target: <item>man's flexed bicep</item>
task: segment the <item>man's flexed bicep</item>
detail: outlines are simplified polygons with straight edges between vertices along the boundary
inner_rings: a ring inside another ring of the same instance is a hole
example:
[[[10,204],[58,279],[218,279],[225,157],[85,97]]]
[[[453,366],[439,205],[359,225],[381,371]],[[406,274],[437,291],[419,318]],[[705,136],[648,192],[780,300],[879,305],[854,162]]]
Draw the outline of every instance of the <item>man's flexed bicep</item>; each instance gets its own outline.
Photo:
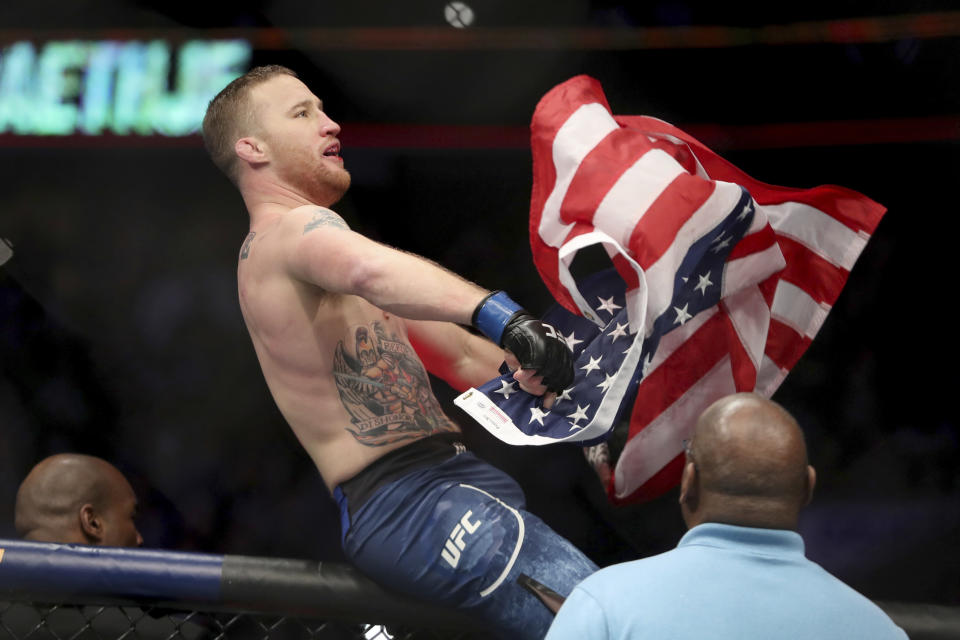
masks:
[[[429,320],[440,320],[469,324],[472,311],[488,292],[476,285],[424,258],[378,243],[352,231],[336,213],[321,207],[301,207],[288,213],[282,225],[282,231],[289,271],[292,276],[331,292],[360,296],[379,308],[405,318]]]

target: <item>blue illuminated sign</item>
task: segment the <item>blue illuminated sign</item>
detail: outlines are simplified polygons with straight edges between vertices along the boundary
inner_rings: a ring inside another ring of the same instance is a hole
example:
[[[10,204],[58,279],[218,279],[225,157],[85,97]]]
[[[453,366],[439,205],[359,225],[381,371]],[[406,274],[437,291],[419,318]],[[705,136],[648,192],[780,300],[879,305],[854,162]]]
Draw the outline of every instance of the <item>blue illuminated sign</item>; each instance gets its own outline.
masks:
[[[80,134],[151,135],[184,136],[198,132],[208,101],[224,86],[247,70],[253,47],[245,40],[187,40],[175,48],[166,41],[48,41],[40,48],[28,41],[15,42],[0,49],[0,133],[58,136]]]

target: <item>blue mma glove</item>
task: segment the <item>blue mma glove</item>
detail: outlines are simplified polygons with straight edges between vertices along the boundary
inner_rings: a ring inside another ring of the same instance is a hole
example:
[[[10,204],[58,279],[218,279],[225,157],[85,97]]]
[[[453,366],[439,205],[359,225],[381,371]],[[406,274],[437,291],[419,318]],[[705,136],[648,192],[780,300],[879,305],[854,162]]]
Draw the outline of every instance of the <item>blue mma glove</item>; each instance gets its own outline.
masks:
[[[572,354],[566,342],[551,325],[542,322],[517,304],[504,291],[494,291],[482,300],[473,312],[472,325],[504,349],[510,351],[519,361],[522,368],[535,370],[543,379],[543,384],[549,391],[560,393],[573,382],[574,375]]]

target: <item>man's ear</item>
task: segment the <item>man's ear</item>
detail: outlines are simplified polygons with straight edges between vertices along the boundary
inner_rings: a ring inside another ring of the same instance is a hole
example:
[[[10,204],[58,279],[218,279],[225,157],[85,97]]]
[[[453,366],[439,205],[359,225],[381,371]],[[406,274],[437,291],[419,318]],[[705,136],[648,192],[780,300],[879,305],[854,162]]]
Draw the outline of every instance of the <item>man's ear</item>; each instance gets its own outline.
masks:
[[[102,540],[104,533],[102,520],[96,512],[94,507],[88,503],[83,505],[80,509],[79,515],[80,525],[83,535],[94,544],[98,543]]]
[[[806,486],[807,493],[803,505],[805,506],[812,501],[816,480],[816,471],[812,466],[808,465],[807,468],[807,488]]]
[[[681,479],[681,487],[679,499],[679,504],[685,504],[690,508],[695,509],[697,504],[698,492],[696,484],[696,477],[697,471],[695,463],[688,459],[684,467]]]
[[[257,138],[248,136],[238,139],[235,144],[235,152],[239,158],[253,164],[262,163],[267,161],[265,144]]]

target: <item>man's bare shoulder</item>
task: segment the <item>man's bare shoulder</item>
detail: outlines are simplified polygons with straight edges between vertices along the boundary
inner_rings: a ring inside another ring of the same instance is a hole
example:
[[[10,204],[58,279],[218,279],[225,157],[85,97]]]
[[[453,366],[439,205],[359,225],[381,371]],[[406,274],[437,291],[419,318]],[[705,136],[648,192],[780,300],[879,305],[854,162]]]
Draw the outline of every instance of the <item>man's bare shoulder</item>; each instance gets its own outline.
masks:
[[[304,235],[319,229],[338,229],[349,230],[349,227],[342,217],[330,209],[316,205],[305,205],[291,210],[284,217],[282,223],[286,231]]]

